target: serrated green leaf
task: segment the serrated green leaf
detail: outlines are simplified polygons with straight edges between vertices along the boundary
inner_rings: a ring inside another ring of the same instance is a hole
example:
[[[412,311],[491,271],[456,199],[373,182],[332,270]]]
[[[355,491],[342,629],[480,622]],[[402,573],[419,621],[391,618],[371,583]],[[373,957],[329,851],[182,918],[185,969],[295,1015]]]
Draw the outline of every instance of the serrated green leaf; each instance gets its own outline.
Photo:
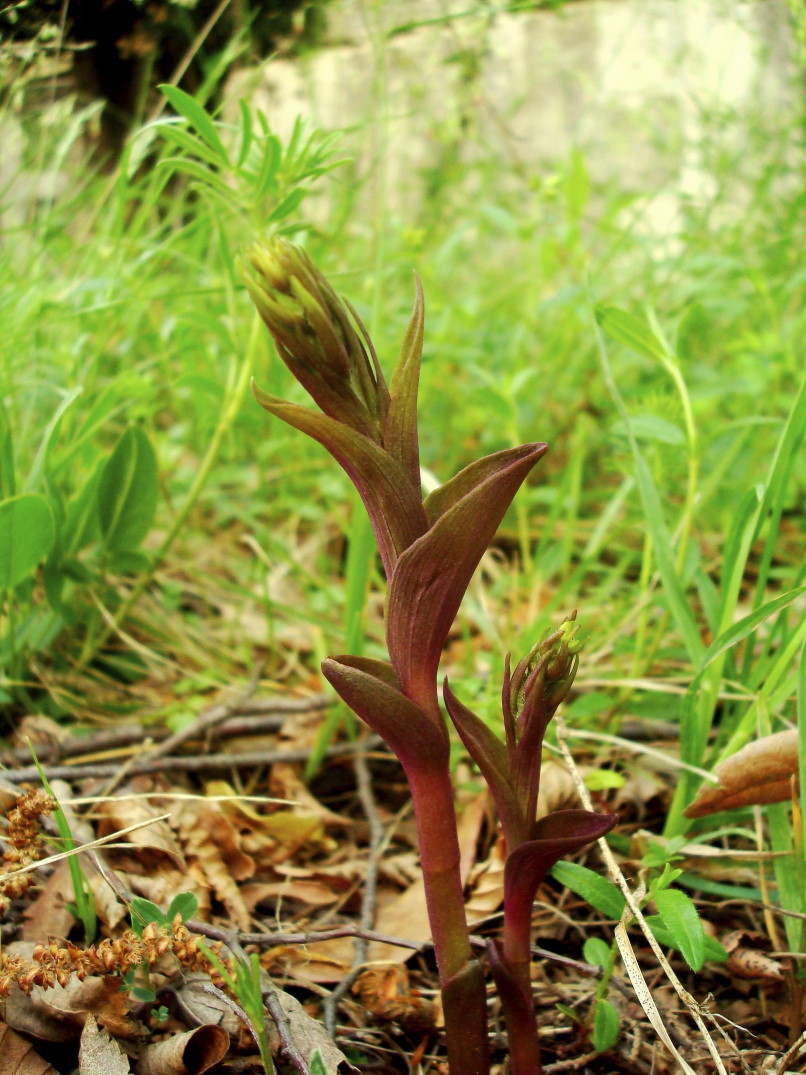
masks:
[[[184,892],[177,895],[172,901],[165,916],[168,923],[171,924],[178,913],[181,917],[182,922],[186,922],[193,917],[198,908],[198,899],[192,892]]]
[[[619,920],[625,907],[625,899],[621,892],[609,881],[593,871],[579,864],[570,862],[559,862],[552,868],[551,875],[554,879],[585,900],[608,919]]]
[[[705,936],[702,923],[693,901],[687,894],[680,890],[671,888],[655,892],[655,902],[664,924],[672,937],[672,945],[679,950],[692,970],[700,971],[705,959]]]
[[[607,999],[600,999],[596,1005],[592,1041],[597,1052],[601,1053],[606,1051],[612,1047],[618,1038],[619,1030],[619,1018],[615,1007]]]
[[[665,347],[644,321],[615,306],[597,305],[595,312],[597,321],[603,330],[615,340],[635,350],[649,358],[662,361],[666,361],[667,355]]]
[[[40,561],[48,555],[55,541],[55,529],[52,511],[46,499],[38,494],[26,493],[8,499],[0,503],[0,588],[13,588],[33,573]]]
[[[657,941],[663,947],[677,949],[677,944],[671,932],[666,926],[660,915],[646,915],[645,919]],[[705,933],[704,938],[704,957],[706,961],[725,962],[729,956],[723,945]],[[731,892],[741,891],[735,888]],[[743,889],[743,893],[750,891]],[[743,895],[743,899],[748,897]]]
[[[123,434],[103,467],[98,484],[98,507],[103,540],[107,548],[112,552],[133,551],[140,544],[152,525],[158,498],[158,480],[156,455],[146,435],[137,427],[130,427]]]

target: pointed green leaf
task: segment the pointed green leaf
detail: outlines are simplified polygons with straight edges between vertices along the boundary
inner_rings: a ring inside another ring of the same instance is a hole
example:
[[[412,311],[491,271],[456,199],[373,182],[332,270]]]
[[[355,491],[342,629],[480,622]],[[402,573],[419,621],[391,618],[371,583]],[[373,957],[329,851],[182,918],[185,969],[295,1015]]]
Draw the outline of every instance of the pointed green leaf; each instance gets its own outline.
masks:
[[[322,664],[323,673],[342,699],[370,728],[382,737],[407,770],[415,771],[420,775],[428,769],[445,767],[449,757],[449,742],[446,727],[439,716],[435,719],[404,695],[389,682],[388,665],[363,658],[342,656],[326,659]],[[380,672],[380,676],[375,674],[377,666]]]
[[[422,288],[419,278],[415,276],[416,295],[414,309],[401,348],[400,354],[391,381],[391,400],[383,432],[383,441],[387,450],[401,465],[415,487],[420,487],[420,472],[417,418],[417,403],[424,323],[424,302]]]
[[[253,385],[253,391],[259,403],[272,414],[316,440],[326,448],[348,475],[359,493],[369,516],[387,576],[391,575],[399,555],[425,532],[427,524],[418,490],[413,489],[398,463],[373,441],[331,417],[269,395]]]
[[[655,938],[662,947],[678,949],[677,938],[672,931],[668,929],[661,915],[646,915],[645,919]],[[721,944],[705,933],[704,938],[704,960],[715,962],[726,962],[730,955]],[[730,895],[735,896],[737,888],[730,888]],[[729,886],[722,886],[727,894]]]
[[[202,106],[189,94],[175,86],[163,84],[159,87],[175,111],[184,117],[205,141],[210,148],[214,150],[218,157],[221,165],[227,166],[229,162],[228,154],[219,136],[214,122]]]
[[[132,426],[123,433],[101,472],[98,484],[98,506],[102,534],[105,545],[111,551],[135,550],[151,528],[156,509],[158,494],[157,460],[151,443],[140,428]]]
[[[41,560],[49,554],[55,539],[54,519],[49,504],[40,494],[20,494],[0,502],[0,588],[12,588],[32,574]]]
[[[620,919],[625,907],[625,898],[613,883],[588,868],[576,863],[558,861],[551,870],[552,877],[558,882],[583,899],[607,918],[616,921]]]
[[[438,517],[433,527],[400,555],[390,581],[387,617],[387,644],[390,657],[406,693],[421,700],[435,696],[437,670],[445,640],[473,573],[497,529],[516,492],[546,448],[545,444],[529,444],[496,453],[478,473],[480,480]]]
[[[651,359],[666,361],[667,352],[661,341],[644,321],[617,307],[606,305],[597,305],[595,312],[597,322],[612,338]]]
[[[669,888],[655,893],[655,902],[663,922],[672,938],[672,945],[679,950],[692,970],[699,971],[705,960],[705,938],[703,926],[695,906],[690,897],[681,890]]]

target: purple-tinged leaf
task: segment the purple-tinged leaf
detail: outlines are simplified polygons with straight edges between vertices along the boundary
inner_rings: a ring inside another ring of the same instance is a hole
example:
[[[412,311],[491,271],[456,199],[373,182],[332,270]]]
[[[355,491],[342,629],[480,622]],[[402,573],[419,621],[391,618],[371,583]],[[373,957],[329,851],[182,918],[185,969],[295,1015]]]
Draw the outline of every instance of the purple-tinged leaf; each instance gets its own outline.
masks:
[[[391,381],[391,401],[386,421],[383,428],[383,442],[386,449],[402,466],[414,486],[420,487],[420,472],[417,418],[417,403],[420,367],[423,343],[424,313],[423,293],[419,278],[415,276],[416,295],[414,309],[401,348],[400,354]]]
[[[548,450],[548,444],[537,442],[514,449],[510,449],[489,455],[473,462],[427,496],[424,502],[424,507],[431,525],[459,501],[488,479],[495,476],[501,468],[502,457],[510,457],[513,452],[521,452],[526,448],[536,453],[532,465]]]
[[[518,846],[508,855],[505,866],[504,885],[505,914],[517,922],[529,916],[537,889],[555,863],[605,835],[619,821],[616,814],[601,814],[581,809],[552,812],[534,824],[531,840]]]
[[[342,699],[370,728],[382,737],[407,771],[422,776],[425,772],[435,770],[442,772],[449,762],[449,740],[445,725],[441,718],[436,720],[403,694],[391,683],[387,664],[349,656],[329,658],[322,662],[322,672]]]
[[[479,768],[493,796],[504,833],[507,848],[511,849],[529,837],[534,819],[525,815],[523,808],[514,792],[508,771],[507,751],[503,743],[483,721],[460,701],[451,690],[446,679],[443,685],[443,696],[448,713],[469,755]]]
[[[272,414],[321,443],[343,468],[355,486],[364,504],[370,519],[386,573],[390,576],[400,554],[424,533],[427,525],[418,490],[412,487],[398,464],[377,444],[334,419],[311,409],[290,403],[266,393],[253,383],[253,392],[258,402]]]
[[[545,444],[529,444],[495,454],[493,464],[480,469],[478,484],[469,488],[438,518],[433,527],[400,555],[390,580],[387,620],[387,644],[391,661],[399,675],[404,692],[427,706],[436,695],[436,674],[442,650],[452,623],[474,571],[493,537],[516,492],[545,449]]]

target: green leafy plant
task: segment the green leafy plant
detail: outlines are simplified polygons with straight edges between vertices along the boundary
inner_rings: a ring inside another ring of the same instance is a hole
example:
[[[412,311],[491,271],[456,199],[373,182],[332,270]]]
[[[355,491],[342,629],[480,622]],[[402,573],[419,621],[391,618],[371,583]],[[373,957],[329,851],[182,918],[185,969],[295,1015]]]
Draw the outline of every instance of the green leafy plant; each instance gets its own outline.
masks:
[[[196,254],[199,279],[214,278],[220,309],[209,317],[194,306],[192,319],[197,336],[201,322],[215,342],[207,348],[214,357],[220,348],[229,357],[223,400],[215,378],[215,394],[197,390],[197,397],[213,401],[203,419],[189,424],[200,443],[184,445],[202,457],[171,508],[170,522],[156,547],[144,545],[170,482],[165,477],[172,447],[166,435],[154,446],[163,424],[155,414],[165,390],[178,393],[177,407],[188,384],[198,385],[199,338],[193,341],[193,372],[177,378],[174,372],[143,376],[155,360],[116,372],[98,354],[85,364],[73,366],[61,354],[44,376],[30,379],[11,360],[1,368],[3,402],[0,406],[0,701],[33,708],[40,681],[37,664],[57,664],[64,649],[73,671],[91,668],[147,590],[199,501],[240,413],[260,344],[257,317],[247,338],[226,340],[225,322],[236,326],[232,248],[259,224],[265,232],[301,227],[300,207],[313,182],[333,167],[334,134],[324,135],[298,122],[287,144],[271,131],[265,117],[243,101],[232,124],[211,116],[197,100],[177,88],[165,87],[166,98],[178,114],[148,125],[132,136],[112,177],[86,179],[94,193],[88,257],[80,261],[81,242],[70,248],[72,278],[59,285],[76,307],[78,341],[94,322],[96,305],[107,312],[107,332],[125,341],[139,334],[138,320],[149,303],[130,267],[140,260],[167,273],[180,244],[179,262],[187,262],[189,246],[182,215],[192,199],[195,219],[208,221],[210,237]],[[31,289],[43,306],[28,315],[37,332],[46,332],[62,297],[49,304],[49,281],[37,279]],[[128,679],[140,658],[106,653],[103,670]],[[59,235],[65,230],[65,207],[55,200],[40,231]],[[25,339],[26,310],[7,297],[7,308],[17,308],[20,338]],[[66,265],[68,252],[51,250],[44,260]],[[154,157],[154,167],[141,168],[147,153]],[[161,203],[168,183],[173,183],[171,199]],[[158,286],[155,307],[158,312],[164,280]],[[117,326],[111,323],[119,310],[126,312]],[[165,350],[157,338],[145,346]],[[57,696],[52,710],[63,709]]]
[[[384,739],[402,763],[411,791],[433,940],[441,984],[450,1063],[469,1075],[489,1071],[483,973],[471,951],[464,911],[447,726],[438,700],[437,673],[445,641],[470,579],[518,489],[547,448],[543,443],[527,444],[479,459],[423,499],[420,473],[417,402],[424,319],[423,296],[418,283],[414,310],[388,387],[373,345],[356,314],[342,302],[301,249],[279,239],[250,247],[244,269],[246,285],[287,366],[319,407],[317,412],[253,388],[258,402],[270,413],[320,442],[350,476],[367,510],[389,585],[386,626],[389,662],[351,655],[325,659],[322,672],[352,710]],[[531,909],[537,888],[555,862],[607,833],[618,819],[581,810],[559,811],[535,822],[542,741],[548,723],[571,686],[579,659],[574,624],[569,620],[533,647],[512,673],[507,660],[502,698],[506,739],[503,743],[444,685],[443,696],[448,713],[495,798],[506,841],[504,940],[489,946],[490,959],[506,1015],[512,1071],[517,1075],[534,1075],[541,1070],[529,973]]]
[[[142,939],[144,929],[150,923],[154,923],[170,934],[177,916],[183,924],[191,919],[198,908],[198,901],[192,893],[179,893],[172,901],[167,911],[163,912],[158,905],[142,897],[135,897],[128,903],[133,932]],[[140,965],[139,972],[142,980],[138,981],[138,968],[133,967],[123,975],[123,988],[136,999],[144,1003],[154,1003],[157,997],[149,982],[150,965],[145,963]],[[162,1014],[163,1009],[158,1009],[157,1014],[159,1019],[164,1019],[168,1013]],[[207,948],[206,955],[212,955]]]

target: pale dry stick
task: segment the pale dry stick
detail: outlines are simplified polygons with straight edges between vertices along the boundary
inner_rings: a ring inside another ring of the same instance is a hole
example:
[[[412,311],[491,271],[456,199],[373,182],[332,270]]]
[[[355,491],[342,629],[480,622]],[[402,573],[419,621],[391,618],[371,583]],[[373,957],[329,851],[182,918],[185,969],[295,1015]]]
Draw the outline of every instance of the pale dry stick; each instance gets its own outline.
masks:
[[[371,930],[375,922],[378,868],[384,841],[384,829],[377,812],[365,750],[361,750],[354,756],[354,769],[356,776],[359,799],[369,824],[370,836],[367,867],[362,889],[360,924],[361,930]],[[359,934],[355,937],[353,963],[351,969],[336,985],[324,1001],[325,1026],[331,1036],[335,1038],[338,1005],[356,979],[366,961],[368,946],[366,938]],[[366,742],[367,735],[361,741]]]
[[[310,750],[305,748],[287,750],[183,756],[159,759],[147,758],[135,758],[129,769],[129,775],[174,771],[198,772],[233,769],[283,763],[306,762],[310,755]],[[58,766],[42,766],[47,779],[107,779],[119,771],[120,766],[115,764],[79,764]],[[39,773],[33,766],[25,769],[4,771],[3,776],[8,781],[16,784],[38,780]],[[329,747],[325,753],[326,759],[350,755],[356,748],[356,742],[343,742]],[[371,736],[365,745],[373,750],[383,744],[379,736]]]
[[[165,813],[127,827],[85,844],[79,845],[67,851],[58,853],[38,860],[18,869],[4,873],[0,873],[0,883],[23,873],[38,869],[44,866],[56,863],[72,856],[112,842],[125,835],[171,817],[171,813]]]
[[[598,689],[603,688],[624,688],[656,693],[671,694],[683,697],[687,693],[690,681],[681,679],[679,683],[675,680],[670,679],[655,681],[639,677],[585,677],[575,681],[575,690],[583,692],[588,688]],[[748,702],[758,697],[756,693],[748,691],[740,692],[720,691],[717,696],[719,700],[734,700]]]
[[[679,979],[663,953],[644,916],[605,839],[599,839],[598,844],[610,876],[624,895],[627,904],[624,917],[615,928],[615,937],[624,963],[640,1003],[657,1033],[686,1075],[697,1075],[672,1043],[631,946],[624,923],[628,909],[642,931],[659,964],[697,1026],[720,1075],[729,1075],[703,1019],[701,1007]],[[560,748],[583,805],[587,810],[593,810],[592,801],[567,745],[568,730],[562,717],[559,713],[554,719]]]
[[[798,1060],[801,1053],[806,1047],[806,1031],[799,1037],[783,1056],[775,1075],[790,1075],[789,1069],[789,1065]]]
[[[714,773],[692,765],[681,760],[661,750],[642,744],[635,743],[621,737],[606,733],[594,732],[578,729],[565,729],[568,737],[584,739],[616,745],[633,753],[642,754],[662,761],[671,769],[685,770],[701,777],[708,782],[718,785],[720,781]]]

